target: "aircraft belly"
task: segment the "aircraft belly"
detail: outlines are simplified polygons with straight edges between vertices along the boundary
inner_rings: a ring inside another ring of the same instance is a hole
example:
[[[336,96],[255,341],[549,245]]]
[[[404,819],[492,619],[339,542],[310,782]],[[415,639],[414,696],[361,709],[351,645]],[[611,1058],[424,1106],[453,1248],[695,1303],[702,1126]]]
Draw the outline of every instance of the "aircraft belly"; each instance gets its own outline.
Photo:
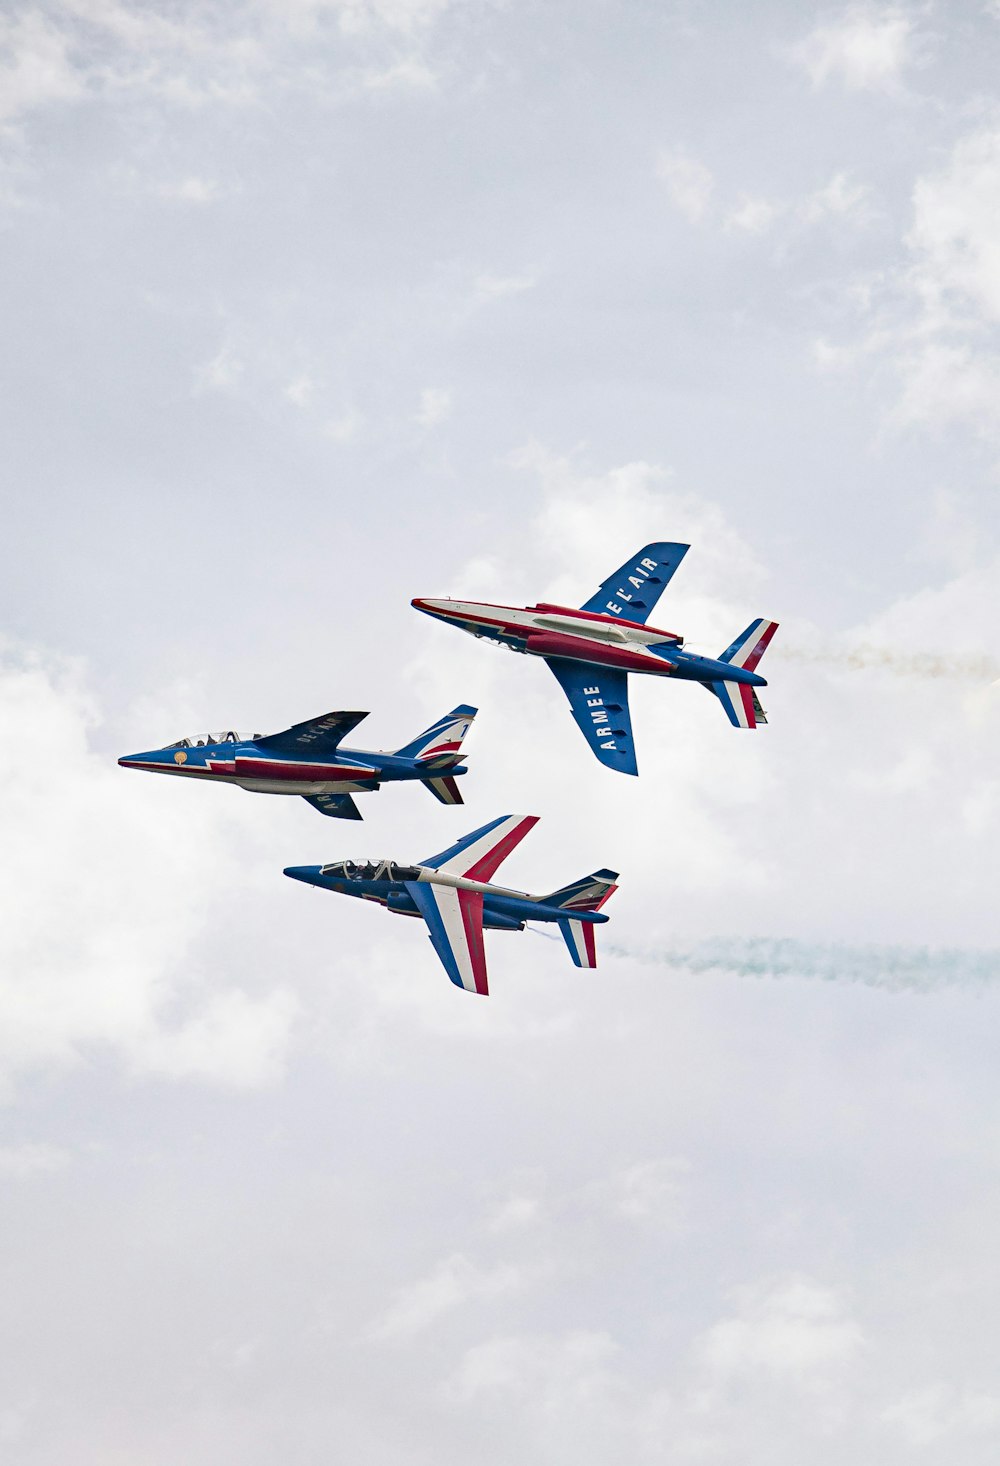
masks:
[[[232,780],[248,791],[299,796],[310,796],[324,794],[344,794],[360,792],[370,792],[378,786],[369,781],[362,783],[355,781],[321,781],[304,779],[300,781],[285,779],[279,781],[259,778],[241,778]]]
[[[550,658],[558,658],[633,672],[657,675],[669,675],[675,670],[672,663],[648,651],[596,642],[584,637],[547,632],[528,634],[526,650],[530,654]]]

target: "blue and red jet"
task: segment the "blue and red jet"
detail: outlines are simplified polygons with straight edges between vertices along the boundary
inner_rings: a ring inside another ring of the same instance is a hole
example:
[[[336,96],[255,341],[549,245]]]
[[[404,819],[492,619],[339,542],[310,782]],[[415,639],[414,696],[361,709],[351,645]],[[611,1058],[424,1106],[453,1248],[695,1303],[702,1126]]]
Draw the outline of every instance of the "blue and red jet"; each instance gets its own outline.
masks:
[[[455,600],[413,599],[413,607],[474,635],[545,660],[566,694],[574,717],[598,759],[612,769],[632,775],[638,774],[629,713],[627,676],[630,672],[698,682],[717,697],[733,726],[750,729],[767,720],[755,690],[768,684],[755,670],[776,629],[778,623],[757,618],[716,660],[686,652],[680,635],[647,626],[647,619],[690,546],[678,543],[653,543],[636,552],[579,610],[545,602],[525,608]]]
[[[484,825],[439,854],[409,866],[386,860],[363,862],[341,861],[320,866],[287,867],[284,873],[291,878],[338,893],[378,903],[393,913],[424,918],[435,950],[452,982],[471,993],[489,994],[483,930],[522,931],[527,922],[557,922],[576,967],[596,968],[595,926],[609,920],[600,910],[617,888],[617,872],[601,869],[543,897],[491,884],[491,876],[537,822],[537,816],[508,815]]]
[[[377,790],[381,783],[418,780],[441,802],[452,805],[465,802],[455,779],[467,772],[460,749],[478,709],[460,704],[409,743],[393,752],[342,749],[341,740],[369,714],[353,711],[332,712],[273,734],[248,737],[231,731],[185,738],[159,749],[123,757],[117,761],[124,767],[236,785],[252,792],[301,796],[323,815],[356,820],[363,818],[352,795]]]

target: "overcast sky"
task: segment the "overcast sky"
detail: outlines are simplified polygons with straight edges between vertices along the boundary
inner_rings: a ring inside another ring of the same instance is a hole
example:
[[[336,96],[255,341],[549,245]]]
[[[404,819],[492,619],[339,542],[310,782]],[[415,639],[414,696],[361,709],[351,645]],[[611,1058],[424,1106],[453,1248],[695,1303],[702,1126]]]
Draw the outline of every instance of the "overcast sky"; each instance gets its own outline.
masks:
[[[5,509],[0,546],[0,1187],[0,1456],[19,1466],[467,1466],[703,1466],[995,1466],[1000,1445],[998,762],[1000,743],[1000,98],[1000,6],[975,0],[860,6],[637,0],[159,0],[0,6],[0,457]],[[413,613],[412,595],[579,604],[640,544],[673,538],[693,544],[655,619],[715,655],[757,614],[782,623],[764,664],[769,727],[741,735],[696,688],[635,681],[631,698],[641,778],[615,776],[594,761],[547,672]],[[353,856],[425,857],[486,820],[514,811],[542,817],[501,876],[540,892],[606,864],[623,872],[592,974],[535,934],[489,936],[490,999],[453,989],[417,925],[282,879],[282,866]],[[364,825],[323,820],[303,804],[125,774],[115,758],[213,726],[275,730],[334,708],[371,708],[355,742],[394,748],[459,701],[479,705],[462,810],[405,787],[363,801]]]

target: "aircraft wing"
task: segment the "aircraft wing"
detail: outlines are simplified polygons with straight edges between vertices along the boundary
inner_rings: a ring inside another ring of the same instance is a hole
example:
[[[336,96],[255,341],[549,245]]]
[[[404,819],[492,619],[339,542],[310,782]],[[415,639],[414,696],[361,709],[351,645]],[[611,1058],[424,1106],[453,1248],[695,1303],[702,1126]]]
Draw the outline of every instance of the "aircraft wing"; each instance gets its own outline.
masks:
[[[367,716],[368,712],[350,711],[337,711],[311,719],[274,734],[261,737],[254,740],[258,747],[278,752],[306,752],[326,755],[334,752],[344,737]]]
[[[629,713],[627,673],[619,669],[611,669],[562,658],[546,658],[547,664],[559,682],[569,701],[574,718],[597,758],[608,767],[633,776],[638,774]]]
[[[363,817],[356,803],[349,794],[334,794],[326,793],[312,796],[302,796],[308,803],[322,814],[332,817],[356,820],[361,820]]]
[[[451,981],[467,991],[488,995],[488,985],[483,930],[483,894],[420,882],[406,882],[405,888],[415,903],[428,928],[430,939]]]
[[[420,862],[426,867],[480,882],[488,882],[503,861],[537,823],[538,816],[511,816],[501,817],[474,831],[443,852]]]
[[[645,624],[660,595],[678,567],[689,548],[687,544],[660,542],[648,545],[639,551],[609,578],[602,582],[599,591],[581,606],[582,610]]]

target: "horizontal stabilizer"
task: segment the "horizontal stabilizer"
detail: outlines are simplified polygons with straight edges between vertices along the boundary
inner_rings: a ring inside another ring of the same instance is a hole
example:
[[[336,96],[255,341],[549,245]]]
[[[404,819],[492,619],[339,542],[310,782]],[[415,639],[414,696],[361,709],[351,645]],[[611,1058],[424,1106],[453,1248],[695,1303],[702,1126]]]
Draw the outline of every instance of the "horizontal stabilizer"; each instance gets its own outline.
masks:
[[[354,820],[361,820],[363,817],[357,805],[351,796],[347,794],[321,794],[313,796],[301,796],[321,813],[331,817]]]
[[[593,969],[597,967],[595,932],[594,924],[570,918],[560,918],[558,924],[575,966],[582,968]]]
[[[440,777],[426,778],[420,782],[441,802],[447,805],[462,805],[464,801],[456,779],[448,774]]]
[[[278,733],[257,738],[253,740],[259,748],[275,752],[309,752],[319,755],[329,755],[338,747],[343,738],[367,716],[367,712],[338,710],[293,726]]]
[[[740,728],[754,728],[758,722],[756,710],[759,705],[752,687],[746,684],[717,681],[706,685],[718,697],[732,724]]]

